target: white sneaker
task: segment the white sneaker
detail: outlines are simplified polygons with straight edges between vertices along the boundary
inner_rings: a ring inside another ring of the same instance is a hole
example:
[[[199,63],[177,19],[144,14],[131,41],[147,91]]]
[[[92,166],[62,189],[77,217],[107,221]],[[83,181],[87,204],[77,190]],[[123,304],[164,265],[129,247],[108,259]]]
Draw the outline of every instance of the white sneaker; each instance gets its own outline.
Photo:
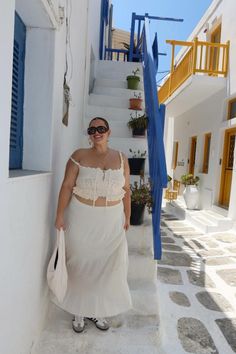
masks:
[[[89,318],[88,316],[88,319],[94,323],[98,329],[103,330],[108,330],[109,328],[109,326],[108,321],[104,318]]]
[[[78,316],[74,316],[74,319],[72,321],[72,326],[73,330],[77,333],[79,333],[83,332],[85,326],[84,317]]]

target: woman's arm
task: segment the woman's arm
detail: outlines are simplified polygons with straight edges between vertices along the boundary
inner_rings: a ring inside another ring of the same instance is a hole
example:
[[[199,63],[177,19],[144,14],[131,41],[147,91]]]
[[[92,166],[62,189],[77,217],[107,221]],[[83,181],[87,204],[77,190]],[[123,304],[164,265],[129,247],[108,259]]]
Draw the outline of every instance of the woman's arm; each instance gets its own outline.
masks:
[[[75,163],[70,160],[68,160],[65,171],[65,175],[62,184],[59,195],[58,202],[56,217],[55,224],[55,226],[59,231],[61,227],[65,230],[64,216],[64,212],[69,203],[71,198],[74,185],[75,185],[77,176],[78,176],[79,168]],[[72,156],[74,157],[74,153]]]
[[[123,199],[124,210],[125,216],[125,220],[124,229],[127,231],[130,225],[131,206],[130,189],[130,171],[128,161],[125,155],[123,154],[122,153],[124,164],[124,169],[125,183],[124,187],[123,187],[126,193]]]

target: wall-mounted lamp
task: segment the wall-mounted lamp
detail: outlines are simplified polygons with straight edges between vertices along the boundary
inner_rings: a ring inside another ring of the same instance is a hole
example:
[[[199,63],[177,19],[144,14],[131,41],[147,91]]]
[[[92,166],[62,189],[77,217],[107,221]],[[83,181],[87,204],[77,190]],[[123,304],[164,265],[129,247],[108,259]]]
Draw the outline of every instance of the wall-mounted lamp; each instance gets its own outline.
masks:
[[[203,33],[207,33],[209,29],[209,25],[210,24],[206,23],[203,29]]]

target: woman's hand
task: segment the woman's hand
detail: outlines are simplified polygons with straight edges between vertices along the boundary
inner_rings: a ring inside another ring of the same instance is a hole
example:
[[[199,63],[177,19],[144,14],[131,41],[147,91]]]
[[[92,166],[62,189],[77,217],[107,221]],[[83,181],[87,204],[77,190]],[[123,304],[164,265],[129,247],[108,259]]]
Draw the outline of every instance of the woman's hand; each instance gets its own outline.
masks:
[[[55,222],[55,227],[58,231],[59,230],[62,228],[64,230],[66,229],[64,219],[65,218],[61,215],[57,215]]]
[[[127,218],[126,216],[124,226],[125,231],[127,231],[129,229],[130,223],[130,218]]]

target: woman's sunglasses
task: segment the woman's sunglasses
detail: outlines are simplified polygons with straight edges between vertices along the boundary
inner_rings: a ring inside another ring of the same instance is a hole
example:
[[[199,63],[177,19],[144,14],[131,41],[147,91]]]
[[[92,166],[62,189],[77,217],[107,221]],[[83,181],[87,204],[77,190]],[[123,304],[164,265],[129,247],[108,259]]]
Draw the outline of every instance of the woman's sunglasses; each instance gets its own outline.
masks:
[[[92,135],[96,133],[96,131],[101,134],[102,134],[106,133],[109,129],[105,126],[99,126],[95,127],[89,127],[87,130],[88,135]]]

